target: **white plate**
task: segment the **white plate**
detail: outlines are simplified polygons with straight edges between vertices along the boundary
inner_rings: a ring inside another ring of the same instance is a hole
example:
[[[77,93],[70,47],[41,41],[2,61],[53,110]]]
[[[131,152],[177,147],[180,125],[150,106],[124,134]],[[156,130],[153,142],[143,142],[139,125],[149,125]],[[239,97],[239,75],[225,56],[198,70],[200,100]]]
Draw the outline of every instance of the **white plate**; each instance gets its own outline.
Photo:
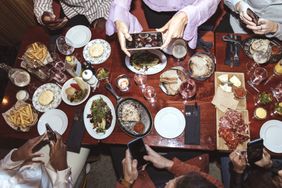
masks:
[[[141,74],[145,73],[143,74],[150,75],[155,74],[160,72],[166,67],[167,63],[167,59],[166,57],[161,51],[157,50],[150,50],[150,52],[156,55],[160,58],[161,61],[162,62],[154,66],[149,68],[144,72],[142,70],[138,70],[134,68],[135,67],[130,64],[130,58],[127,56],[126,55],[125,62],[125,63],[128,69],[129,69],[133,72],[136,73]]]
[[[89,28],[83,25],[78,25],[69,29],[65,36],[67,44],[75,48],[80,48],[84,46],[90,41],[91,37],[91,32]]]
[[[275,153],[282,153],[282,121],[274,120],[269,120],[263,124],[260,130],[260,137],[264,139],[264,146],[271,151]]]
[[[108,137],[113,132],[116,122],[116,116],[115,109],[110,99],[107,97],[103,95],[98,94],[91,97],[87,102],[85,106],[83,116],[84,120],[84,124],[88,133],[94,138],[97,139],[103,139]],[[111,126],[104,132],[106,133],[98,133],[97,134],[96,129],[97,128],[93,129],[93,125],[90,121],[90,118],[87,118],[88,115],[91,114],[91,106],[93,101],[98,99],[101,97],[111,110],[112,118]]]
[[[62,85],[62,91],[61,89],[62,93],[61,91],[63,101],[67,104],[73,106],[74,106],[78,105],[82,103],[89,97],[90,92],[91,88],[90,90],[90,85],[86,83],[84,84],[87,85],[87,89],[88,89],[87,93],[83,100],[82,100],[78,102],[72,102],[67,98],[67,94],[65,92],[66,89],[72,86],[69,86],[73,83],[78,83],[73,79],[75,78],[72,78],[70,79],[64,83],[63,87]],[[82,79],[81,80],[83,79],[79,77],[78,79]]]
[[[47,84],[42,85],[38,88],[36,90],[33,95],[32,102],[35,109],[41,112],[45,112],[48,110],[56,108],[60,105],[62,99],[61,96],[61,88],[55,84],[53,83],[45,83]],[[39,103],[38,99],[42,92],[48,90],[53,91],[54,97],[53,101],[49,104],[44,106]]]
[[[110,44],[106,41],[102,39],[95,39],[91,41],[84,47],[83,52],[83,56],[85,60],[91,62],[91,64],[100,64],[106,61],[109,57],[111,53],[111,49]],[[89,51],[89,47],[90,47],[95,44],[101,44],[103,46],[104,50],[103,54],[97,58],[90,56]]]
[[[57,109],[53,109],[44,113],[40,118],[38,122],[37,129],[39,134],[41,135],[45,133],[46,131],[46,129],[45,124],[48,123],[53,130],[57,132],[61,135],[66,131],[68,124],[68,120],[67,115],[61,110]]]
[[[182,112],[176,108],[172,107],[168,107],[161,109],[156,115],[154,121],[155,128],[159,135],[160,135],[165,138],[175,138],[179,136],[184,131],[185,125],[185,118]]]

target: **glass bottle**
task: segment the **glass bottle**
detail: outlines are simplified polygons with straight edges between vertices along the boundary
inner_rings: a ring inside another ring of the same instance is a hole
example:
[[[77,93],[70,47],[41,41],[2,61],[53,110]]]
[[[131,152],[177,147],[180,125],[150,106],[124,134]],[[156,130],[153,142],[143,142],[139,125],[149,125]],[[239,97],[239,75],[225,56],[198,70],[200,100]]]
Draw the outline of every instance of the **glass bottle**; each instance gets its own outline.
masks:
[[[31,78],[29,73],[23,69],[19,68],[12,68],[12,67],[7,65],[3,63],[0,63],[0,69],[1,69],[5,70],[8,74],[8,76],[11,82],[15,85],[19,87],[23,87],[27,86],[30,82]]]

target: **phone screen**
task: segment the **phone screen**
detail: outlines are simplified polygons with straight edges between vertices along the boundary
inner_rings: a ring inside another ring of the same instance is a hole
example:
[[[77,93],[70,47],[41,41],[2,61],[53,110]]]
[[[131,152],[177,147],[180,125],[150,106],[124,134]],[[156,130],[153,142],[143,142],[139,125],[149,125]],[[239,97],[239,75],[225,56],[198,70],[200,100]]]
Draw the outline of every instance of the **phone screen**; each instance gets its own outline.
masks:
[[[133,159],[136,159],[138,161],[138,165],[137,168],[140,169],[141,169],[143,165],[147,164],[148,162],[143,159],[143,156],[146,155],[147,155],[147,151],[145,147],[145,145],[143,141],[143,138],[138,138],[128,143],[128,147]]]
[[[250,141],[247,145],[247,150],[248,162],[251,164],[262,159],[263,155],[263,139],[261,138],[256,140]]]
[[[56,142],[56,135],[54,131],[52,129],[48,123],[45,124],[46,127],[48,139],[51,141],[51,140]]]
[[[126,48],[129,50],[133,50],[152,49],[156,49],[160,48],[163,44],[162,33],[160,32],[143,32],[141,33],[136,33],[130,34],[132,38],[132,41],[126,40]]]
[[[251,17],[253,22],[257,25],[258,25],[258,22],[259,18],[249,7],[247,10],[247,14]]]

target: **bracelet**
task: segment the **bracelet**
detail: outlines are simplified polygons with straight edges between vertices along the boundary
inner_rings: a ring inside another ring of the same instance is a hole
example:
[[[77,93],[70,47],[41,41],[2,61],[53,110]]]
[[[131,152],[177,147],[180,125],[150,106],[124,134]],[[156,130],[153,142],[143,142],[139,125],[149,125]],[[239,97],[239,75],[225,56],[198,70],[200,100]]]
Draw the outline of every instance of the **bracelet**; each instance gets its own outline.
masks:
[[[120,182],[124,187],[128,188],[132,188],[133,184],[132,184],[126,180],[122,178],[121,180],[120,178]]]

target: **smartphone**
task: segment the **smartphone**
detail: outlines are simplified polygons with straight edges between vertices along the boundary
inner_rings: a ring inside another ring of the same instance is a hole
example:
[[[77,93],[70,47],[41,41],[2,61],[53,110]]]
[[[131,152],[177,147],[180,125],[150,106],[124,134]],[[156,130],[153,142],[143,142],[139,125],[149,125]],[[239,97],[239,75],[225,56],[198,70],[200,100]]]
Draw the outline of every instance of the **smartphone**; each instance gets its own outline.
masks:
[[[132,38],[132,41],[126,40],[126,48],[129,50],[138,50],[155,49],[159,49],[163,44],[163,39],[162,34],[161,32],[157,32],[153,31],[155,32],[148,32],[134,33],[130,34]]]
[[[47,134],[49,141],[53,141],[56,142],[57,141],[56,138],[56,134],[47,122],[45,125],[47,132]]]
[[[247,8],[247,14],[251,17],[253,22],[257,25],[260,25],[258,23],[259,17],[249,8]]]
[[[261,138],[259,139],[258,139],[251,141],[247,144],[247,154],[248,162],[251,164],[255,163],[257,161],[261,160],[263,156],[263,139]]]
[[[132,157],[132,158],[137,160],[138,162],[137,169],[139,170],[141,169],[143,165],[147,164],[148,162],[144,160],[143,156],[146,155],[147,155],[147,150],[146,150],[144,142],[142,137],[141,137],[134,140],[133,140],[127,144]]]

